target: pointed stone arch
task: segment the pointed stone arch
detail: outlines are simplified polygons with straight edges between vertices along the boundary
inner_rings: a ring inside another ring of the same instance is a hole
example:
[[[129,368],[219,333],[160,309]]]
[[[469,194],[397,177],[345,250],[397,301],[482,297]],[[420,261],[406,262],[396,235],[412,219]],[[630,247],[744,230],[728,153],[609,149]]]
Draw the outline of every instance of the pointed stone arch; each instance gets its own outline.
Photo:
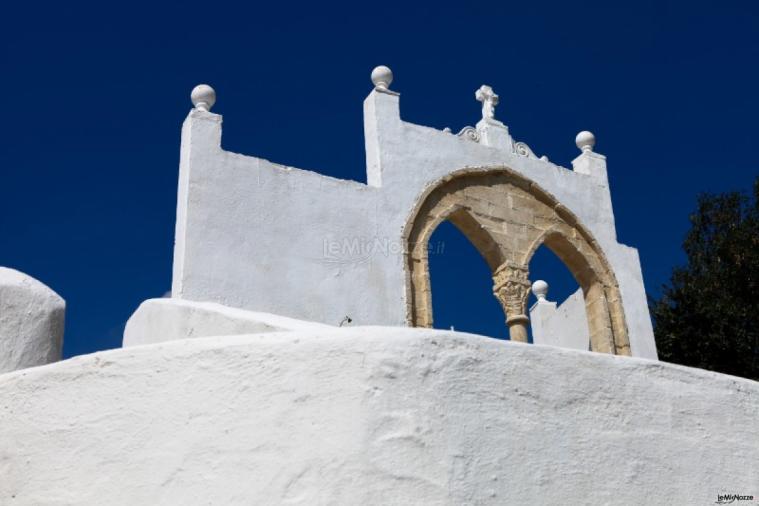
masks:
[[[554,252],[572,273],[583,291],[591,337],[591,349],[600,352],[629,355],[630,347],[620,293],[613,271],[598,244],[587,229],[557,199],[523,176],[505,167],[494,169],[466,169],[453,173],[430,187],[421,195],[404,229],[406,278],[407,323],[413,326],[431,327],[433,323],[432,304],[427,253],[429,237],[442,221],[449,220],[464,234],[480,253],[490,267],[494,283],[494,294],[503,307],[512,340],[527,341],[527,322],[526,307],[530,285],[528,264],[537,248],[542,244]]]
[[[462,206],[451,204],[439,208],[419,209],[425,213],[426,219],[411,231],[415,238],[412,245],[407,239],[404,249],[406,264],[413,263],[415,267],[407,270],[407,295],[414,297],[413,326],[432,327],[432,304],[429,274],[428,245],[431,235],[442,222],[448,220],[468,239],[483,258],[492,272],[503,263],[502,251],[497,242],[486,229],[481,226],[468,209]],[[408,292],[410,285],[419,288],[411,293]]]
[[[602,352],[630,355],[630,351],[618,287],[610,267],[599,247],[589,235],[581,234],[574,234],[572,227],[562,224],[550,228],[537,238],[526,252],[521,262],[528,266],[537,248],[543,245],[553,252],[567,267],[581,288],[584,296],[592,350]]]

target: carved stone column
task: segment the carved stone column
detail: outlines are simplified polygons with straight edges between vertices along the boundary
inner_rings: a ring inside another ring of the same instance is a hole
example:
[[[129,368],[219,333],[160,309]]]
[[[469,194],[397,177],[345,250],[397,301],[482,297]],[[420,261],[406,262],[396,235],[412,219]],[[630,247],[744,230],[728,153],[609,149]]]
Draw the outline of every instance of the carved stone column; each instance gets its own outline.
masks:
[[[509,327],[509,333],[511,341],[528,342],[527,324],[529,319],[526,313],[526,305],[530,287],[528,276],[528,267],[511,262],[507,262],[498,267],[493,276],[494,284],[494,294],[502,306],[507,317],[506,322]]]

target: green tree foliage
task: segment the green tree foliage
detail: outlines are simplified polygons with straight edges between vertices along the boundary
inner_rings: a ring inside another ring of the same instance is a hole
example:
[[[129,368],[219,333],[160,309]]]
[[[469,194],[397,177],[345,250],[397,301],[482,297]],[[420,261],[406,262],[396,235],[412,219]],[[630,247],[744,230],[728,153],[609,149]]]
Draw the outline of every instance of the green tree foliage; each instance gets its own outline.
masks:
[[[674,269],[670,282],[663,287],[663,294],[660,300],[650,302],[659,356],[661,360],[759,380],[759,177],[756,178],[752,196],[735,192],[716,195],[707,194],[699,196],[697,212],[690,217],[692,227],[682,245],[688,258],[685,266]]]

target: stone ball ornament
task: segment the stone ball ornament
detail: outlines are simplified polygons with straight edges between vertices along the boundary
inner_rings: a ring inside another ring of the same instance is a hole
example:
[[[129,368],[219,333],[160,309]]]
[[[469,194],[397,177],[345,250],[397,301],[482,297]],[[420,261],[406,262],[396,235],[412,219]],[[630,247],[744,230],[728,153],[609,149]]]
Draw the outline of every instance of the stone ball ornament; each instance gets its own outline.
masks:
[[[582,131],[576,135],[575,142],[578,148],[583,152],[588,152],[593,151],[595,144],[596,140],[594,134],[588,131]]]
[[[216,92],[212,87],[206,84],[201,84],[192,89],[191,96],[191,100],[196,109],[208,112],[212,108],[216,101]]]
[[[547,282],[543,280],[536,280],[532,285],[532,293],[536,296],[538,300],[545,300],[548,292],[549,286]]]
[[[376,88],[384,89],[388,89],[391,84],[393,80],[393,74],[391,69],[386,66],[382,65],[374,68],[371,74],[371,79]]]

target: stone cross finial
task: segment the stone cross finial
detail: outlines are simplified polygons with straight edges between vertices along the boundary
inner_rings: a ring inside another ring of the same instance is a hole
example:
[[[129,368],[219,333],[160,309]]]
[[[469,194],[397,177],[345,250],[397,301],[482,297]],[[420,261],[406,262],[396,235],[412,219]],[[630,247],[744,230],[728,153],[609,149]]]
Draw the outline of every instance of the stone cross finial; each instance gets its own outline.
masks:
[[[482,102],[482,113],[483,119],[494,119],[494,111],[495,107],[499,102],[499,97],[489,85],[482,85],[475,93],[476,100]]]

